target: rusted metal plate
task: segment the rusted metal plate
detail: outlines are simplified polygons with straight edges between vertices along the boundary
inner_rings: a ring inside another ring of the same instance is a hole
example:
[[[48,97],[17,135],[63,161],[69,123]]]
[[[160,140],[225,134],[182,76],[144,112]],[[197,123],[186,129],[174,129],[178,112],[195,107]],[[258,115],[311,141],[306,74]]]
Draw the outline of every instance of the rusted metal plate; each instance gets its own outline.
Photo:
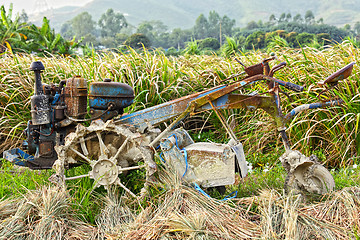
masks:
[[[71,78],[66,81],[66,87],[64,88],[65,102],[65,103],[67,107],[66,112],[68,116],[73,117],[84,117],[87,111],[87,81],[83,78],[77,77],[73,77],[75,78]]]
[[[49,157],[53,156],[54,152],[54,145],[52,141],[44,141],[39,144],[39,154],[40,156],[44,156],[45,158],[45,156]]]
[[[249,75],[247,76],[252,76],[260,74],[264,74],[264,64],[262,63],[258,63],[260,64],[257,64],[244,68],[244,71]]]
[[[341,80],[345,79],[349,77],[352,71],[353,67],[353,65],[356,63],[354,62],[353,62],[349,64],[336,72],[332,74],[327,78],[323,81],[318,83],[320,85],[335,83],[336,83]]]

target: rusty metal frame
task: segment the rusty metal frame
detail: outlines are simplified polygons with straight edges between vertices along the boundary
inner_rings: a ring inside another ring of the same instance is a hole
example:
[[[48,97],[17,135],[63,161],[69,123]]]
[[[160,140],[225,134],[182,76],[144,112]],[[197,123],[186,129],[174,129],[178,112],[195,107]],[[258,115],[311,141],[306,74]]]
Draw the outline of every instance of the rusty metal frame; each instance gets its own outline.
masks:
[[[172,123],[159,135],[151,142],[150,146],[154,147],[155,144],[181,121],[190,114],[194,114],[208,110],[214,110],[232,139],[236,140],[236,137],[218,110],[219,109],[235,109],[251,107],[261,108],[273,118],[276,126],[281,135],[285,149],[290,149],[290,144],[285,132],[286,128],[286,123],[299,112],[308,109],[317,108],[327,106],[340,105],[343,100],[333,100],[328,102],[303,105],[294,109],[285,116],[282,112],[280,93],[282,93],[280,86],[299,92],[303,91],[303,87],[295,84],[277,79],[273,77],[274,73],[287,65],[284,61],[270,69],[269,62],[276,58],[272,57],[264,60],[260,63],[244,69],[248,76],[240,80],[227,84],[220,85],[204,91],[196,93],[177,99],[123,116],[116,121],[118,122],[135,126],[140,132],[144,132],[150,126],[156,126],[164,122],[172,120]],[[265,81],[268,87],[268,91],[264,93],[269,96],[236,94],[232,93],[257,81]],[[338,80],[350,75],[353,63],[332,75],[330,78]],[[259,74],[261,66],[263,69],[263,74]]]

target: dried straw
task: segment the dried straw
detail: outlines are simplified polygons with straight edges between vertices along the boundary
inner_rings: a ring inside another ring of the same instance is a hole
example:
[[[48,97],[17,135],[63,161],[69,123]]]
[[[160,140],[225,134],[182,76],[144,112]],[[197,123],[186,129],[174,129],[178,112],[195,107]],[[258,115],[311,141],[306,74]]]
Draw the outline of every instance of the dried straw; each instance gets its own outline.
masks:
[[[78,220],[73,211],[70,204],[70,196],[66,190],[52,187],[43,187],[42,189],[34,191],[30,191],[21,198],[10,200],[4,200],[0,202],[0,218],[2,221],[0,225],[0,239],[37,239],[42,240],[49,239],[95,239],[95,228]]]

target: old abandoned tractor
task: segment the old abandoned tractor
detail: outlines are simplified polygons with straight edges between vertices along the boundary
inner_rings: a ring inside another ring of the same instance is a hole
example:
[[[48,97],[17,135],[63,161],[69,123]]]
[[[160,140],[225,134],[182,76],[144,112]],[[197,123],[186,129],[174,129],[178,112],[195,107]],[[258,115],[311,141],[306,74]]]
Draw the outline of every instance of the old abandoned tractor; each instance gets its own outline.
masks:
[[[277,58],[273,56],[257,64],[244,68],[246,74],[242,79],[218,86],[155,106],[128,114],[123,114],[125,108],[133,104],[134,90],[128,85],[106,79],[102,82],[93,82],[88,85],[87,81],[79,76],[64,80],[57,84],[43,84],[41,78],[44,67],[41,62],[33,62],[29,69],[35,72],[35,85],[34,94],[31,98],[31,118],[25,131],[27,138],[22,144],[27,153],[20,149],[12,149],[4,152],[4,158],[18,165],[36,169],[55,169],[56,173],[51,177],[52,181],[62,184],[67,180],[88,177],[94,179],[97,186],[120,185],[130,195],[135,196],[127,186],[121,182],[119,176],[129,171],[143,168],[146,172],[146,182],[151,181],[153,174],[158,170],[153,155],[161,151],[166,165],[175,171],[185,182],[206,188],[233,184],[235,180],[235,170],[243,179],[247,174],[247,164],[242,145],[222,114],[221,109],[261,108],[272,117],[280,134],[286,151],[280,159],[288,174],[285,186],[314,193],[322,194],[334,188],[335,184],[330,172],[317,161],[315,156],[307,157],[299,152],[291,149],[286,132],[286,123],[299,112],[311,109],[342,104],[342,99],[301,105],[284,115],[281,108],[280,86],[300,93],[304,87],[274,78],[274,73],[287,65],[284,61],[270,69],[269,62]],[[230,138],[227,144],[218,144],[207,142],[194,142],[186,130],[177,127],[180,122],[190,114],[213,109]],[[333,74],[320,84],[327,86],[333,86],[351,74],[354,62]],[[263,94],[254,94],[246,95],[235,92],[255,82],[264,82],[269,90]],[[65,170],[87,163],[91,168],[87,175],[65,177]],[[158,127],[162,122],[171,122],[162,132]],[[82,122],[90,122],[87,127]],[[238,74],[225,80],[242,75]],[[85,120],[86,115],[91,116]]]

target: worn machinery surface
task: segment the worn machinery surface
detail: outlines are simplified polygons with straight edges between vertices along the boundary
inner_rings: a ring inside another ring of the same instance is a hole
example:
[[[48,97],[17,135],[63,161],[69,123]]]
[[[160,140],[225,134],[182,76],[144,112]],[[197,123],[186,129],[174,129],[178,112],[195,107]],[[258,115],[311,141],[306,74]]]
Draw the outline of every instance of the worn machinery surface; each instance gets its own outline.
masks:
[[[22,144],[27,153],[19,149],[12,149],[4,152],[4,157],[15,164],[33,169],[48,169],[53,168],[57,171],[50,179],[63,185],[65,181],[85,177],[94,178],[96,186],[118,184],[131,195],[135,196],[127,186],[120,181],[119,175],[129,171],[143,168],[146,172],[146,182],[150,182],[157,168],[153,155],[161,151],[161,157],[171,169],[175,170],[184,181],[204,187],[212,187],[228,185],[235,183],[235,169],[244,178],[247,174],[247,165],[242,145],[219,109],[261,108],[272,117],[280,134],[286,151],[280,159],[284,167],[289,173],[285,184],[289,187],[321,194],[333,189],[335,185],[331,174],[317,161],[315,156],[307,157],[291,148],[285,131],[287,122],[298,113],[305,110],[342,104],[342,100],[338,99],[298,106],[285,115],[281,111],[280,86],[298,92],[303,91],[304,87],[274,78],[274,73],[287,65],[284,61],[270,69],[269,62],[277,57],[273,56],[258,64],[244,68],[246,74],[242,79],[218,86],[155,106],[124,115],[122,111],[133,103],[134,91],[129,85],[106,79],[102,82],[95,82],[88,84],[86,80],[78,76],[62,81],[58,84],[43,84],[40,76],[45,66],[40,62],[33,62],[29,69],[35,72],[35,85],[34,94],[31,98],[31,118],[25,131],[27,138]],[[176,126],[190,114],[204,111],[213,109],[230,137],[230,141],[224,145],[206,142],[195,143],[185,130]],[[333,74],[320,84],[333,86],[350,75],[354,64],[352,63]],[[253,94],[247,95],[236,93],[236,91],[256,82],[264,82],[269,90],[264,94]],[[78,176],[66,177],[64,173],[66,169],[87,163],[91,168],[88,174]],[[162,122],[171,122],[163,131],[157,128]],[[85,119],[88,109],[90,118]],[[81,122],[90,122],[87,127]],[[242,75],[238,74],[225,80]]]

